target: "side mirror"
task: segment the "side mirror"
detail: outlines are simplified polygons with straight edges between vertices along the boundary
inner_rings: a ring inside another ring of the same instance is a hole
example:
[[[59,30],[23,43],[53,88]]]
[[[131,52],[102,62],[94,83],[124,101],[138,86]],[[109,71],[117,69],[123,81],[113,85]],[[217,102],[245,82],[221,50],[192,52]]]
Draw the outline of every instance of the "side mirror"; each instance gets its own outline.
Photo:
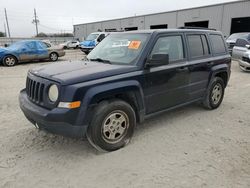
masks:
[[[246,47],[248,49],[250,49],[250,44],[247,44]]]
[[[169,63],[169,55],[167,54],[154,54],[146,63],[146,67],[155,67],[164,65],[168,65]]]

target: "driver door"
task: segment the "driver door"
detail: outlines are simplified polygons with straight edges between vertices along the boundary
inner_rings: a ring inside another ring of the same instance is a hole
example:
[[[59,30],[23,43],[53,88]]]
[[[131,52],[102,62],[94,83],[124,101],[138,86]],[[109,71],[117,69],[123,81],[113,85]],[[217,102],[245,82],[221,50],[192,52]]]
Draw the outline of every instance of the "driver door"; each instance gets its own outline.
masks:
[[[145,70],[145,82],[146,84],[144,88],[145,99],[146,109],[146,114],[152,113],[167,109],[187,102],[188,98],[188,94],[189,74],[188,66],[184,49],[184,37],[181,33],[177,35],[169,35],[159,36],[155,44],[149,57],[150,58],[155,54],[169,54],[169,64],[156,67],[152,67]]]

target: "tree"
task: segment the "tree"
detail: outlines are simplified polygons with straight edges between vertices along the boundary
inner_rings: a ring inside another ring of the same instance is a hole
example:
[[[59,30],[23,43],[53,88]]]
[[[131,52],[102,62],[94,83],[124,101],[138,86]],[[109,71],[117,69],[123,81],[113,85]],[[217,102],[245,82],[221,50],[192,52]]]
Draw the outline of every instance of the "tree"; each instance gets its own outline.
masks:
[[[41,33],[37,33],[39,34],[35,37],[48,37],[48,35],[42,32]]]
[[[5,37],[6,36],[5,33],[0,31],[0,37]]]

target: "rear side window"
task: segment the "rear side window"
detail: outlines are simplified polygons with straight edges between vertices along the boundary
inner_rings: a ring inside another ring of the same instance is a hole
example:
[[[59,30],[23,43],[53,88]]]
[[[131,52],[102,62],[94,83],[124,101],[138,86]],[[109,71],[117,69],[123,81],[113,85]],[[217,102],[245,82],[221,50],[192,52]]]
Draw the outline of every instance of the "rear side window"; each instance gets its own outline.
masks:
[[[214,54],[221,54],[226,53],[226,49],[223,37],[220,35],[215,34],[211,34],[210,36],[213,49]]]
[[[190,54],[191,58],[197,58],[209,55],[210,54],[208,46],[208,43],[205,35],[195,34],[193,35],[189,35],[187,36],[189,48],[190,50]]]

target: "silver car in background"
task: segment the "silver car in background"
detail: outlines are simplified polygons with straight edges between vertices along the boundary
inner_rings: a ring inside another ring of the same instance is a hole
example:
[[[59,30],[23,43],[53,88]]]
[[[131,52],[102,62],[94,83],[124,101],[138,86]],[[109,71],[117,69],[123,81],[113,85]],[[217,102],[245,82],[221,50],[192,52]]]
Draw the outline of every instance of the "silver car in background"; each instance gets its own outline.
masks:
[[[232,57],[233,59],[238,61],[239,63],[240,68],[244,71],[250,72],[250,42],[248,40],[244,39],[238,39],[236,42],[232,52]]]

